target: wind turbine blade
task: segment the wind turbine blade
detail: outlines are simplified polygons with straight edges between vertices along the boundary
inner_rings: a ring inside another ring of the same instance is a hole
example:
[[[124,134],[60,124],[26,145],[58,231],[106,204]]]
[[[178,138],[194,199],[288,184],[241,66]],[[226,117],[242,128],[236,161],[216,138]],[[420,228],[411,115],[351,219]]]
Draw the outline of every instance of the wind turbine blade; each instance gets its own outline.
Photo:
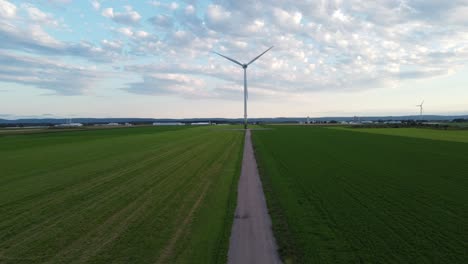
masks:
[[[246,64],[249,65],[259,58],[271,49],[273,48],[273,46],[269,48],[265,51],[253,59],[248,63]]]
[[[420,105],[422,106],[424,102],[424,100],[423,100]]]
[[[217,52],[214,51],[212,52],[222,57],[235,63],[241,66],[242,68],[243,66],[243,64],[242,64],[236,60],[233,59],[223,55]]]

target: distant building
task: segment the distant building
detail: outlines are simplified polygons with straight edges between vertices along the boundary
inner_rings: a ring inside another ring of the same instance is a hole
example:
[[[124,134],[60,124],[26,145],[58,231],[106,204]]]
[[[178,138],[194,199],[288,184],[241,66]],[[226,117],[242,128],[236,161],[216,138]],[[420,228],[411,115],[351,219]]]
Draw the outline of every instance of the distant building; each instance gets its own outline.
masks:
[[[361,121],[362,124],[373,124],[373,121]]]
[[[211,123],[209,122],[195,122],[191,123],[191,125],[211,125]]]
[[[164,123],[159,122],[155,122],[154,121],[153,126],[178,126],[185,125],[184,123],[178,122],[162,122]]]
[[[129,123],[125,123],[125,126],[133,126],[133,124]]]
[[[121,125],[118,123],[113,122],[106,124],[106,126],[117,126]]]
[[[60,124],[54,126],[56,127],[80,127],[84,125],[81,123],[64,123],[66,124]]]

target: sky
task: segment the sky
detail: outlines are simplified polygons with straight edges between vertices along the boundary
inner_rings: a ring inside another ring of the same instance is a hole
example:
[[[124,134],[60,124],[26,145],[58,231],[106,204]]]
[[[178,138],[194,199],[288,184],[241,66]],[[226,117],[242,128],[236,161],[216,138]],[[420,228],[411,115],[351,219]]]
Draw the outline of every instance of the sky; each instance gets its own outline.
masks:
[[[184,1],[54,0],[20,1],[0,0],[0,118],[43,117],[141,117],[164,118],[215,117],[243,117],[243,69],[213,53],[218,52],[245,63],[270,47],[275,47],[248,67],[249,99],[249,117],[262,117],[414,115],[420,113],[417,105],[424,99],[424,113],[449,115],[468,114],[468,0],[377,0],[373,1],[351,0],[242,0]]]

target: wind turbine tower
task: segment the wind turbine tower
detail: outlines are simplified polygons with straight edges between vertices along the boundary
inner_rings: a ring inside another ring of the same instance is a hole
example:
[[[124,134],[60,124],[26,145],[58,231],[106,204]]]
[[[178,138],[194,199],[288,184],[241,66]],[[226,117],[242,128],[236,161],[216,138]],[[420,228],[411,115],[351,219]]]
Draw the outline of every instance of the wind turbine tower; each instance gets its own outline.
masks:
[[[416,105],[416,106],[420,108],[420,120],[422,120],[423,108],[423,106],[424,100],[420,103],[422,104]]]
[[[247,129],[247,101],[248,97],[247,82],[247,69],[250,64],[251,64],[271,49],[274,47],[272,46],[250,61],[250,62],[243,64],[236,60],[223,55],[217,52],[212,52],[242,67],[244,71],[244,129]]]

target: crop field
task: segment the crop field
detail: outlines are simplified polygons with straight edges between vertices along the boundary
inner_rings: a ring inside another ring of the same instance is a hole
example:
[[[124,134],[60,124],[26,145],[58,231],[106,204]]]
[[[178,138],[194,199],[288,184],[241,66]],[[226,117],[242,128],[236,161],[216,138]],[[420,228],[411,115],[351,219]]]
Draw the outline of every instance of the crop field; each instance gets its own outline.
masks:
[[[214,263],[225,262],[234,211],[243,144],[243,131],[229,131],[207,127],[140,127],[129,128],[0,136],[0,263]]]
[[[468,130],[444,130],[440,129],[418,128],[351,128],[337,127],[333,127],[333,129],[342,129],[350,131],[364,132],[388,135],[407,137],[411,137],[429,139],[447,141],[451,141],[468,143]]]
[[[340,129],[305,126],[273,126],[273,130],[253,131],[253,141],[268,205],[272,218],[274,232],[280,247],[280,252],[285,262],[306,263],[468,263],[468,143],[417,138],[414,134],[427,133],[419,130],[391,130],[410,133],[406,136],[397,136],[358,132],[353,129]]]

